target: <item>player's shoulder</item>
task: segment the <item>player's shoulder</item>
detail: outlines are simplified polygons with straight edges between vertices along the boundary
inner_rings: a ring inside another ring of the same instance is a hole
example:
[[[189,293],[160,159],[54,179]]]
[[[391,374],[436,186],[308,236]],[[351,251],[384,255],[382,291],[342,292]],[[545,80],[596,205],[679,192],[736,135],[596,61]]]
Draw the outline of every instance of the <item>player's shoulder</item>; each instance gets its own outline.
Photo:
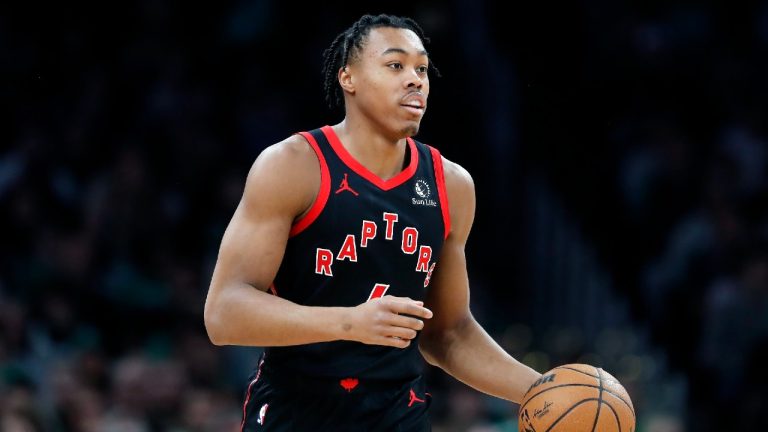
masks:
[[[253,162],[250,170],[249,177],[255,175],[259,176],[272,174],[284,177],[287,172],[293,177],[305,174],[312,176],[317,167],[317,156],[314,151],[305,138],[298,134],[294,134],[280,141],[272,144],[263,149]]]
[[[294,134],[263,149],[252,164],[246,180],[245,197],[264,206],[264,202],[279,201],[294,217],[309,207],[319,187],[320,181],[320,170],[317,157],[312,148],[300,134]]]
[[[275,181],[279,181],[287,178],[291,178],[291,183],[300,187],[305,186],[314,187],[315,177],[319,178],[318,158],[313,149],[301,135],[294,134],[282,140],[270,145],[263,149],[252,164],[247,179],[269,179]]]
[[[311,161],[315,158],[315,154],[305,138],[299,134],[294,134],[280,141],[272,144],[266,147],[258,156],[256,162],[262,160],[266,160],[272,163],[287,163],[287,164],[299,162],[304,159]]]
[[[459,193],[474,193],[474,181],[469,171],[459,164],[446,158],[444,155],[441,155],[441,159],[445,181],[449,192],[450,193],[452,189]]]

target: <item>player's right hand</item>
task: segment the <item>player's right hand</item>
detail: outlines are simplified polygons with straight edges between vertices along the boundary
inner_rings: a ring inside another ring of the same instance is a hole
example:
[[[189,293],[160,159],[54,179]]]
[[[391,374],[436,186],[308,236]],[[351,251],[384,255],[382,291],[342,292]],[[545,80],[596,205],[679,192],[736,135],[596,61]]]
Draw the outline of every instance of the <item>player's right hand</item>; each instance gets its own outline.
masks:
[[[397,297],[388,295],[383,297],[374,299],[352,308],[349,321],[343,325],[349,335],[348,340],[353,340],[371,345],[380,345],[401,348],[408,347],[417,334],[424,326],[424,320],[432,318],[432,312],[423,306],[423,302],[406,297]]]

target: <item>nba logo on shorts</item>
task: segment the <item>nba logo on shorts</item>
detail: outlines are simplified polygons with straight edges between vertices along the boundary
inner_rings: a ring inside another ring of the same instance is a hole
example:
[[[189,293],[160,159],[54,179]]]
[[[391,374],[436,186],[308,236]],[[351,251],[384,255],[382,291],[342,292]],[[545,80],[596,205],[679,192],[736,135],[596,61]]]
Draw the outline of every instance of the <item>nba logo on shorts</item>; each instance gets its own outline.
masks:
[[[264,424],[265,417],[269,404],[264,404],[260,409],[259,414],[259,418],[258,416],[257,422],[260,426]]]

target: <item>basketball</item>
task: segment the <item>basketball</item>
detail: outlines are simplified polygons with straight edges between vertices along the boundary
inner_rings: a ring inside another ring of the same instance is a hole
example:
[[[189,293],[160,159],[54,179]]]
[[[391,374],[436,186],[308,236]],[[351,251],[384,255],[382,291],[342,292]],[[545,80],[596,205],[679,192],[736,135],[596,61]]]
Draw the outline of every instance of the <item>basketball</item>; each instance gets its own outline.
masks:
[[[603,370],[587,364],[567,364],[550,370],[534,383],[524,396],[520,404],[518,428],[519,432],[635,432],[635,414],[633,405],[628,393],[615,377]]]

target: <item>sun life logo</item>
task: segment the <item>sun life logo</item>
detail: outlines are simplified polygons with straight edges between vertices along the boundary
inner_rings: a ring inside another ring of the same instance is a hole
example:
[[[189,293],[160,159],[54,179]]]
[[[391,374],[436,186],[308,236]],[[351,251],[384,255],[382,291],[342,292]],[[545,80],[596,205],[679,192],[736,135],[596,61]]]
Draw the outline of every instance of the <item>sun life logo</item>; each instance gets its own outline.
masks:
[[[417,195],[422,198],[426,198],[430,196],[431,192],[428,184],[425,180],[421,179],[418,179],[415,184],[414,189]]]
[[[431,190],[429,184],[423,179],[417,179],[414,185],[414,192],[419,197],[412,197],[411,200],[413,205],[431,207],[437,207],[437,202],[433,199],[429,199],[431,195]]]

